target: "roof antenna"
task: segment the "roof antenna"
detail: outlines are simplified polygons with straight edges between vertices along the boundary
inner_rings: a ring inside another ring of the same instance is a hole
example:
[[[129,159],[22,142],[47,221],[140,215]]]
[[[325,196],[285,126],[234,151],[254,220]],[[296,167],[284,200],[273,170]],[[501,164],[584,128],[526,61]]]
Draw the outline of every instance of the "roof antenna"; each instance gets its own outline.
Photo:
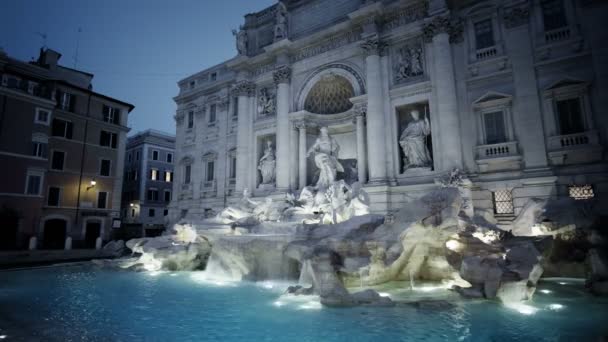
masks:
[[[82,33],[82,29],[83,28],[79,27],[77,32],[78,32],[77,36],[76,47],[74,58],[74,69],[76,69],[78,62],[79,47],[80,35],[81,31]]]
[[[42,44],[43,42],[42,48],[45,49],[47,48],[47,35],[46,33],[36,32],[36,34],[40,36],[42,39]]]

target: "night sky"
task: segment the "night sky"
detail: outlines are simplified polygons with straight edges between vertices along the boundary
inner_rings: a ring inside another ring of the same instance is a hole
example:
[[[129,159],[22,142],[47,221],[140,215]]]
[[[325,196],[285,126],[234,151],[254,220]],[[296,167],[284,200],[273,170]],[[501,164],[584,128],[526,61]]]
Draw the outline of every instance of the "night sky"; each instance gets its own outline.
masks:
[[[93,81],[93,90],[133,104],[137,107],[129,116],[130,135],[149,128],[175,133],[174,116],[176,106],[172,99],[178,92],[176,82],[184,77],[231,58],[237,54],[231,30],[244,23],[243,14],[258,11],[276,2],[272,0],[104,0],[0,0],[0,45],[9,56],[26,61],[38,56],[39,49],[44,43],[41,34],[47,34],[46,46],[62,53],[60,64],[95,74]],[[78,59],[74,64],[78,44]]]

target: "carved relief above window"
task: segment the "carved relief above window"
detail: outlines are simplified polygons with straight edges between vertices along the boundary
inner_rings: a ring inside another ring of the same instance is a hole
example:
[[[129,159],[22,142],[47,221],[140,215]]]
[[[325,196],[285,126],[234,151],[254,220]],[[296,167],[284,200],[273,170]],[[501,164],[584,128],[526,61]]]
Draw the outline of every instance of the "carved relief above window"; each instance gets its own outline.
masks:
[[[311,89],[306,98],[304,105],[304,109],[312,113],[321,114],[333,114],[342,113],[352,108],[353,104],[349,99],[355,96],[354,88],[347,79],[341,76],[330,74],[321,78]]]
[[[419,78],[424,75],[424,50],[421,40],[416,40],[400,47],[394,50],[393,55],[394,84],[404,83]]]
[[[257,110],[259,118],[264,118],[270,116],[274,116],[276,113],[276,95],[272,89],[267,87],[264,87],[259,90],[257,100]]]

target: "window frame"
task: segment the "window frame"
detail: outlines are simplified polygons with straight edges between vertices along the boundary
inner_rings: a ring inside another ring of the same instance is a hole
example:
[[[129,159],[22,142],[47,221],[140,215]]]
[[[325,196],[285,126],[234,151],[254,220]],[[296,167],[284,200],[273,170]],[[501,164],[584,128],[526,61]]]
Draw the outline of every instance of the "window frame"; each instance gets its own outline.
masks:
[[[47,108],[36,107],[35,111],[34,122],[35,124],[39,124],[47,126],[50,126],[51,120],[52,110],[46,109]],[[39,117],[41,112],[46,112],[47,118],[46,116],[46,121],[39,120]]]
[[[99,164],[99,176],[104,177],[111,177],[112,175],[112,160],[110,159],[101,158]],[[102,174],[104,161],[107,161],[108,163],[108,174],[106,175]]]
[[[494,214],[500,216],[511,216],[515,214],[515,210],[513,193],[513,189],[497,189],[492,192],[492,199]],[[508,195],[509,199],[505,200],[497,200],[497,192],[501,192]],[[504,204],[507,203],[510,207],[510,211],[505,211],[499,210],[499,204]]]
[[[73,138],[74,125],[72,121],[61,118],[53,118],[52,122],[51,131],[51,136],[58,138],[64,138],[62,139],[72,140]],[[60,122],[64,123],[63,131],[63,135],[55,135],[55,122]]]
[[[163,199],[165,203],[171,202],[172,198],[172,191],[167,189],[166,188],[163,192]],[[167,194],[169,195],[169,199],[167,201]]]
[[[155,168],[150,168],[150,176],[149,180],[154,181],[158,181],[159,179],[159,170]]]
[[[154,161],[158,161],[160,156],[160,154],[158,150],[152,150],[152,160]]]
[[[108,204],[109,192],[107,191],[98,191],[97,193],[96,204],[96,208],[99,209],[108,209]],[[100,204],[101,204],[100,199],[101,194],[105,194],[105,200],[102,207]]]
[[[103,130],[100,130],[99,146],[113,149],[117,149],[118,147],[118,134],[114,132],[110,131]],[[103,137],[104,133],[108,135],[109,135],[108,145],[104,145],[103,142]]]
[[[66,152],[62,150],[53,149],[52,151],[51,149],[51,156],[50,161],[51,165],[50,166],[50,170],[57,171],[65,171],[66,168],[67,152]],[[54,167],[55,159],[55,155],[56,151],[58,153],[62,153],[63,155],[63,159],[61,169],[56,168]]]
[[[47,193],[47,201],[46,205],[49,207],[61,207],[61,201],[63,189],[61,187],[55,186],[48,186]],[[50,204],[51,194],[51,189],[58,189],[57,200],[57,204],[55,205]]]
[[[174,163],[173,162],[173,153],[167,153],[166,156],[165,161],[170,164]]]
[[[42,170],[32,169],[28,169],[26,172],[24,194],[28,196],[34,196],[38,197],[42,196],[42,189],[44,182],[44,171]],[[37,193],[31,193],[29,192],[30,182],[30,177],[38,177],[39,179]]]

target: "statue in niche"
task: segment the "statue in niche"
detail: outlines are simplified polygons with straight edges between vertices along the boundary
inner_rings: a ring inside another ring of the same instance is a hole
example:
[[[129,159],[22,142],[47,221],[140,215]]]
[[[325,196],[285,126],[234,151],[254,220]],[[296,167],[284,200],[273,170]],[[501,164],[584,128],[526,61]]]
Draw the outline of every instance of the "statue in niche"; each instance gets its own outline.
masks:
[[[263,156],[259,159],[258,170],[260,170],[262,178],[262,184],[273,184],[275,180],[276,172],[276,165],[275,154],[274,150],[272,146],[272,141],[268,140],[266,143],[266,147]]]
[[[426,142],[428,136],[431,132],[429,121],[425,114],[424,120],[419,118],[420,114],[419,110],[412,110],[410,113],[412,120],[403,131],[400,137],[399,142],[404,154],[404,170],[415,168],[430,168],[432,164],[432,160]]]
[[[409,78],[418,76],[424,73],[423,67],[422,56],[422,50],[420,46],[407,46],[401,49],[400,49],[397,55],[396,72],[396,79],[399,81],[405,80]]]
[[[277,5],[276,20],[274,31],[274,42],[287,38],[287,8],[283,2],[279,1]]]
[[[320,170],[319,178],[315,186],[316,189],[327,189],[336,180],[337,172],[344,172],[344,169],[338,160],[339,146],[336,140],[329,135],[327,127],[321,127],[319,135],[314,144],[310,148],[307,153],[307,157],[314,155],[315,166]]]
[[[267,88],[261,88],[258,100],[258,114],[261,116],[273,115],[276,109],[275,106],[275,96],[269,95]]]
[[[236,37],[236,44],[237,50],[239,55],[246,55],[247,53],[248,36],[246,30],[241,29],[237,32],[236,30],[232,30],[233,35]]]

